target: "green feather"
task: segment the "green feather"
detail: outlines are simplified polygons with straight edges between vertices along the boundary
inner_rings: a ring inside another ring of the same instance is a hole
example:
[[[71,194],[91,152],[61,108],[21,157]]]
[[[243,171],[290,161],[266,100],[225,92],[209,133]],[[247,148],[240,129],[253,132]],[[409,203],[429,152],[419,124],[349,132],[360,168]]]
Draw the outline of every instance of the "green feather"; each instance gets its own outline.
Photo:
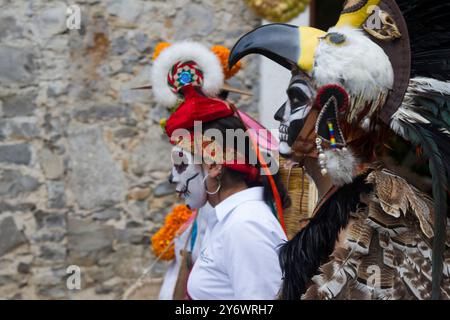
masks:
[[[446,96],[433,96],[431,97],[417,97],[416,100],[421,109],[416,111],[420,112],[419,113],[432,123],[433,123],[440,127],[450,130],[450,97]]]
[[[432,264],[432,299],[439,299],[441,294],[441,285],[443,269],[443,254],[445,249],[446,227],[447,203],[447,176],[446,167],[439,146],[435,143],[433,133],[425,125],[417,124],[404,123],[405,134],[410,141],[417,146],[422,147],[423,151],[429,158],[429,167],[432,178],[435,220],[434,229]]]

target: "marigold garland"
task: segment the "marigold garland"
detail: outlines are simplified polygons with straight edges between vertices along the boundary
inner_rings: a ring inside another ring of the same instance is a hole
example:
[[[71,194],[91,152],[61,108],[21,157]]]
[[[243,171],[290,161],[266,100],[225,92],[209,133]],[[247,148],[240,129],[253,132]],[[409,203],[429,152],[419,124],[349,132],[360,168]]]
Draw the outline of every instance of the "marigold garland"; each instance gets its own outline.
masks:
[[[159,56],[162,51],[171,45],[170,43],[166,42],[159,42],[156,46],[154,50],[154,52],[152,58],[153,62]]]
[[[155,255],[161,259],[166,261],[174,259],[175,255],[175,250],[173,240],[177,234],[180,228],[192,215],[192,211],[185,205],[177,205],[173,210],[173,211],[166,216],[164,225],[153,235],[151,239],[152,245],[152,249]]]
[[[241,69],[242,65],[241,60],[237,63],[229,70],[228,63],[228,59],[230,54],[230,50],[224,46],[218,45],[214,45],[216,46],[211,47],[211,51],[217,56],[222,66],[224,74],[225,79],[229,79],[233,76]],[[166,42],[159,42],[156,46],[152,58],[153,61],[159,56],[162,51],[171,45],[170,43]]]
[[[211,51],[216,54],[220,61],[222,66],[225,78],[226,79],[228,79],[235,75],[240,69],[242,65],[240,61],[234,65],[230,70],[228,66],[228,61],[230,53],[229,49],[223,46],[219,45],[214,45],[216,46],[211,47]]]

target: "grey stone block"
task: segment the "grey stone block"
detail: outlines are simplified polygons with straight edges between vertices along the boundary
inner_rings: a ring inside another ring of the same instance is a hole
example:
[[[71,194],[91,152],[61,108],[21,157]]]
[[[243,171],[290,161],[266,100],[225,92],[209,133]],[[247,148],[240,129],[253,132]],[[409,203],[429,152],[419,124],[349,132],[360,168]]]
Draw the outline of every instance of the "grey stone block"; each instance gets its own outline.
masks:
[[[25,243],[26,243],[26,239],[22,233],[17,227],[12,217],[5,217],[0,223],[0,256],[4,255],[11,250]]]
[[[123,173],[119,164],[115,162],[104,143],[102,137],[101,132],[98,128],[78,131],[69,137],[70,166],[72,170],[70,177],[70,184],[74,193],[77,202],[80,207],[86,209],[92,209],[102,207],[108,207],[125,199],[125,179]]]
[[[38,188],[40,184],[38,180],[30,176],[21,174],[19,171],[9,170],[4,170],[2,173],[0,170],[0,196],[4,196],[15,197],[22,193],[30,192],[34,191]]]
[[[26,143],[19,143],[21,144],[3,145],[0,146],[0,162],[7,163],[11,164],[26,165],[30,164],[31,159],[31,155],[30,146]]]
[[[29,47],[21,48],[4,45],[0,45],[0,83],[7,85],[11,83],[16,83],[23,84],[32,82],[35,77],[34,73],[36,69],[35,56],[32,49]]]

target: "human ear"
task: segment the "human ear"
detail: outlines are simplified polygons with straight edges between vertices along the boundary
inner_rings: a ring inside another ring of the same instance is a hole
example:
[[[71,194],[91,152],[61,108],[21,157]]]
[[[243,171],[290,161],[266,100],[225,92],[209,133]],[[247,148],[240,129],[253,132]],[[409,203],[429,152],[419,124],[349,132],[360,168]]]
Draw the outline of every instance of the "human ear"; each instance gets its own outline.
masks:
[[[220,177],[222,173],[222,168],[224,167],[220,164],[210,164],[206,165],[206,172],[209,174],[207,175],[213,179]]]

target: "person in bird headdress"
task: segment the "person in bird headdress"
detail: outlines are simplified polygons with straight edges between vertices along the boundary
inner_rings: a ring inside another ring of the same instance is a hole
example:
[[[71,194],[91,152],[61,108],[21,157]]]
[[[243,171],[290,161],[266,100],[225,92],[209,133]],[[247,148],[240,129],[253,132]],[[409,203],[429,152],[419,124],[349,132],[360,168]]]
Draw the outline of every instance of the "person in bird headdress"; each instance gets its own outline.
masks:
[[[246,34],[235,44],[229,58],[230,67],[249,53],[262,54],[293,72],[287,92],[288,99],[275,114],[275,119],[280,121],[280,154],[302,167],[315,183],[319,192],[319,200],[309,223],[281,248],[280,257],[284,277],[280,298],[288,299],[450,299],[450,232],[448,227],[450,166],[450,79],[450,4],[442,1],[400,0],[347,0],[336,25],[327,31],[284,24],[265,25]]]
[[[176,184],[176,190],[191,210],[203,208],[207,202],[213,207],[205,217],[207,225],[200,250],[187,279],[187,296],[194,299],[275,299],[281,284],[281,270],[278,260],[278,246],[286,241],[283,218],[283,209],[289,205],[289,199],[280,182],[269,156],[271,150],[276,150],[275,141],[263,127],[224,98],[224,91],[239,91],[224,85],[224,71],[217,55],[199,43],[189,42],[179,42],[166,47],[154,61],[152,68],[152,88],[157,101],[170,108],[172,113],[168,119],[161,123],[173,147],[171,152],[173,165],[169,181]],[[233,72],[231,67],[226,73]]]

